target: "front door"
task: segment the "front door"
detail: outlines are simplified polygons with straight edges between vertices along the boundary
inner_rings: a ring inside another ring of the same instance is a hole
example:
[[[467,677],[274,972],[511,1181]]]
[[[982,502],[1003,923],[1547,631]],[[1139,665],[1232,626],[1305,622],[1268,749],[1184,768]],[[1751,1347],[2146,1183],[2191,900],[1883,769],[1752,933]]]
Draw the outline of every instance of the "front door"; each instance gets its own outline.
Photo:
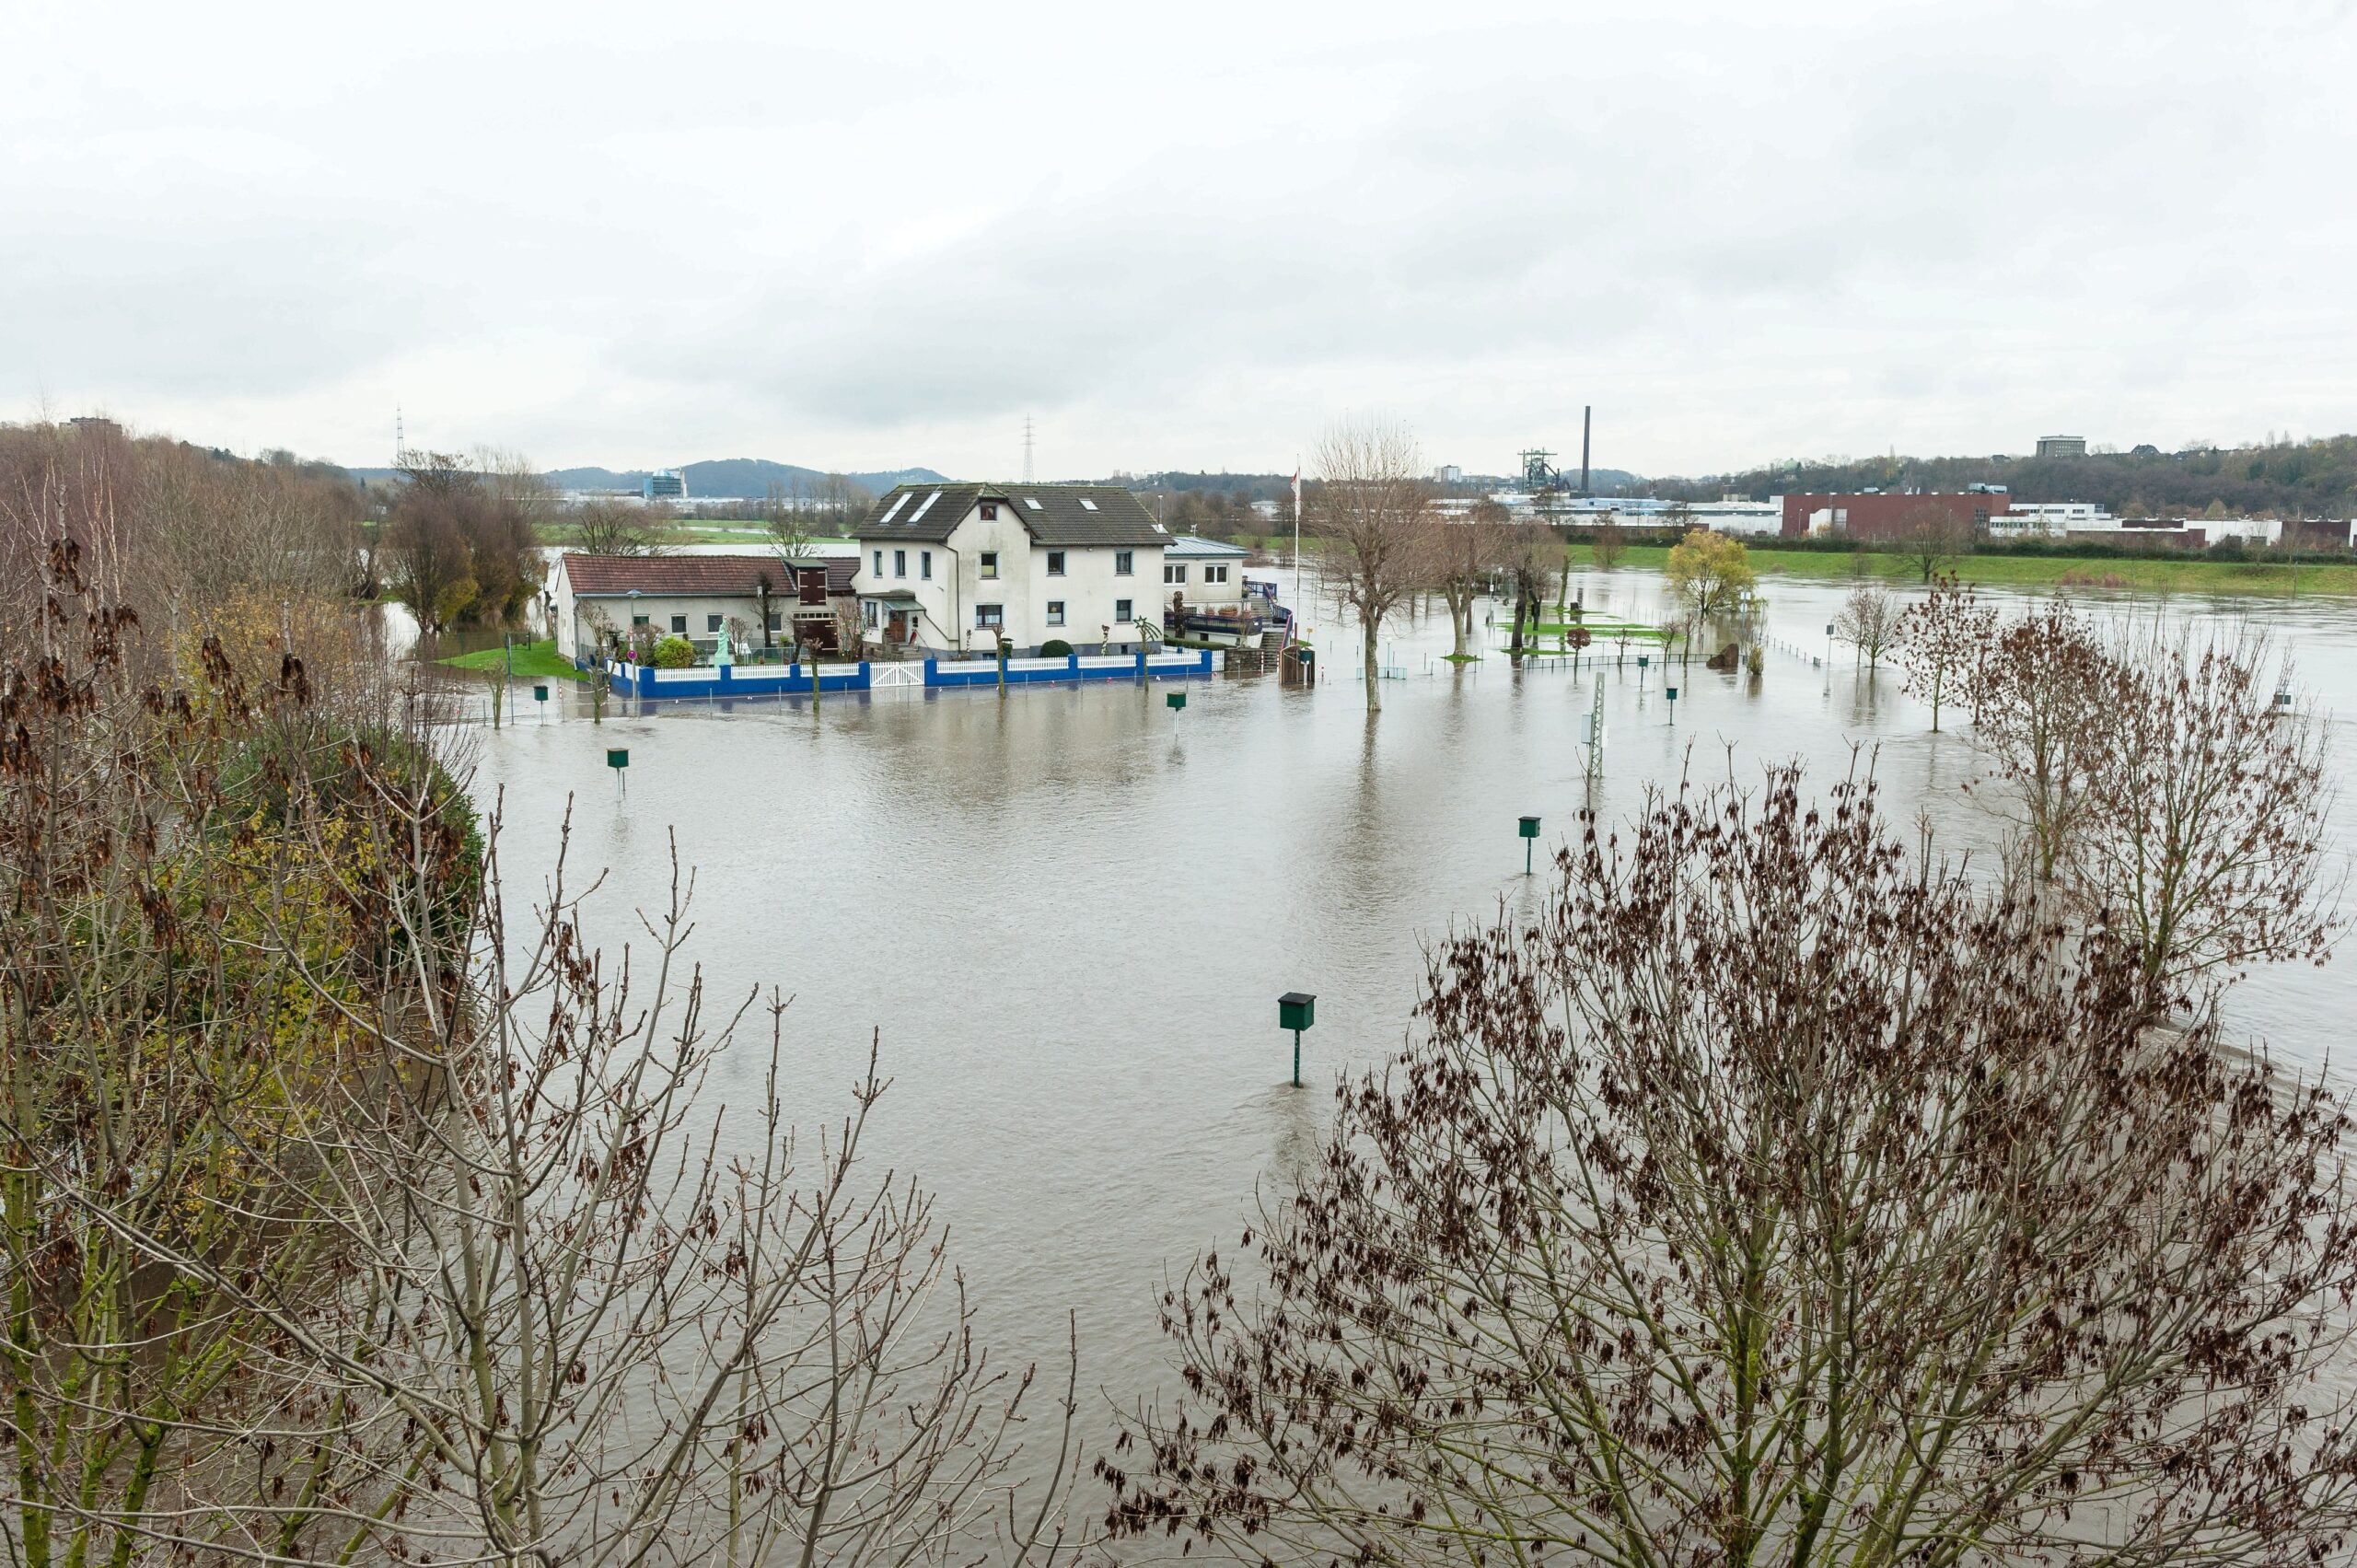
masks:
[[[913,617],[911,611],[894,610],[889,616],[887,627],[887,636],[889,641],[900,644],[905,644],[912,640],[911,633]]]

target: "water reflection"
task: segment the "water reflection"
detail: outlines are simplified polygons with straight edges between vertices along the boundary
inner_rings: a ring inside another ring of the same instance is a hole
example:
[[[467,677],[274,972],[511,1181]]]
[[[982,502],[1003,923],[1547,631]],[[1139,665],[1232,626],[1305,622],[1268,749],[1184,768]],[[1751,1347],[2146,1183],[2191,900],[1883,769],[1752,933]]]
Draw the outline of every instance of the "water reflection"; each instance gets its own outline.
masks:
[[[485,737],[483,782],[505,792],[511,868],[547,855],[568,796],[577,795],[575,854],[611,871],[598,935],[630,940],[629,905],[657,900],[668,882],[668,826],[699,875],[696,952],[720,1001],[774,982],[790,992],[794,1084],[813,1123],[838,1110],[878,1026],[893,1086],[874,1132],[877,1157],[934,1184],[994,1340],[1021,1357],[1056,1353],[1066,1305],[1080,1309],[1086,1379],[1123,1404],[1161,1378],[1153,1308],[1165,1272],[1212,1241],[1231,1246],[1262,1184],[1283,1181],[1314,1156],[1336,1074],[1376,1063],[1402,1040],[1430,939],[1540,895],[1541,878],[1524,878],[1518,816],[1541,815],[1540,865],[1587,803],[1615,819],[1682,770],[1749,781],[1769,761],[1799,757],[1821,781],[1848,772],[1866,748],[1902,829],[1922,807],[1946,847],[1989,854],[2003,826],[1959,787],[1981,772],[1960,712],[1936,735],[1890,665],[1870,676],[1822,653],[1843,584],[1772,583],[1765,668],[1758,678],[1678,667],[1675,722],[1663,697],[1665,667],[1601,646],[1569,668],[1511,671],[1493,627],[1480,665],[1450,667],[1446,615],[1399,627],[1382,714],[1369,717],[1355,685],[1356,650],[1328,629],[1329,681],[1312,693],[1263,679],[1193,684],[1183,714],[1133,685],[829,700],[675,705],[590,725],[586,703]],[[2300,1062],[2321,1060],[2348,992],[2340,968],[2268,970],[2244,988],[2234,1020]],[[2357,707],[2357,607],[2305,600],[2263,610],[2332,711]],[[1644,621],[1660,614],[1658,578],[1629,572],[1583,575],[1573,588],[1592,609]],[[1275,996],[1295,988],[1318,994],[1300,1091],[1287,1086],[1292,1040],[1275,1027]],[[1607,726],[1603,773],[1590,788],[1582,725],[1601,677]],[[601,755],[607,745],[633,748],[628,798],[618,803]],[[2330,739],[2337,776],[2355,777],[2346,724]],[[2238,616],[2247,604],[2178,600],[2193,613]]]

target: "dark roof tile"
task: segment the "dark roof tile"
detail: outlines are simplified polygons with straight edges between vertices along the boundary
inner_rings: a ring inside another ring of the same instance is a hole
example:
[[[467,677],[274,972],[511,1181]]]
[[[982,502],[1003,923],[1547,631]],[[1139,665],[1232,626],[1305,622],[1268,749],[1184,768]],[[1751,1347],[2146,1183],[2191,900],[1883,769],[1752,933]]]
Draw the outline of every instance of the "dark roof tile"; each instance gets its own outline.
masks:
[[[962,483],[902,485],[882,497],[856,534],[861,540],[944,541],[982,500],[994,500],[1010,506],[1039,544],[1047,548],[1105,546],[1160,547],[1168,537],[1131,491],[1117,485]]]

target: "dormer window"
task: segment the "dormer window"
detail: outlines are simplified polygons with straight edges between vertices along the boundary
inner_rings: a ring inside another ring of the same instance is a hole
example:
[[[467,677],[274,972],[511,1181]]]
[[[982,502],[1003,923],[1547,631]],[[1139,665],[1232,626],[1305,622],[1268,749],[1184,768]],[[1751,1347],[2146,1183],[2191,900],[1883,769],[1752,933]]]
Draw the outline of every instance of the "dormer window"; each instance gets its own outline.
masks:
[[[997,503],[992,502],[982,502],[980,507],[980,516],[982,520],[995,520],[998,514]]]

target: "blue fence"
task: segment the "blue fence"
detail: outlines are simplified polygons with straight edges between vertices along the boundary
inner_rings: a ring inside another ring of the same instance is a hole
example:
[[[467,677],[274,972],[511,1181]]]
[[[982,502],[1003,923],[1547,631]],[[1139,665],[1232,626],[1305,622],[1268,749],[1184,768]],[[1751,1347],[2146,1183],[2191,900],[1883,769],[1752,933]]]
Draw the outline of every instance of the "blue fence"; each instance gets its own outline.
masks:
[[[611,662],[608,667],[611,688],[617,694],[645,699],[752,698],[810,693],[815,678],[821,692],[863,691],[871,689],[871,667],[864,661],[856,665],[799,666],[695,667],[683,669],[658,669],[649,667]]]
[[[1097,680],[1134,680],[1197,676],[1213,674],[1212,651],[1205,649],[1193,652],[1150,655],[1143,651],[1132,656],[1086,656],[1075,654],[1064,657],[1009,659],[1004,675],[1005,684],[1051,684]],[[930,657],[924,661],[924,685],[930,689],[995,687],[1001,674],[996,661],[958,661],[946,664]]]
[[[821,693],[870,691],[875,689],[873,665],[864,661],[856,665],[705,667],[667,670],[617,662],[606,666],[614,693],[644,700],[737,699],[809,694],[815,679]],[[1056,684],[1097,680],[1141,680],[1208,676],[1214,672],[1211,649],[1191,652],[1009,659],[1004,675],[1006,685]],[[943,661],[928,657],[922,665],[922,686],[928,691],[997,686],[1002,677],[997,660]]]

